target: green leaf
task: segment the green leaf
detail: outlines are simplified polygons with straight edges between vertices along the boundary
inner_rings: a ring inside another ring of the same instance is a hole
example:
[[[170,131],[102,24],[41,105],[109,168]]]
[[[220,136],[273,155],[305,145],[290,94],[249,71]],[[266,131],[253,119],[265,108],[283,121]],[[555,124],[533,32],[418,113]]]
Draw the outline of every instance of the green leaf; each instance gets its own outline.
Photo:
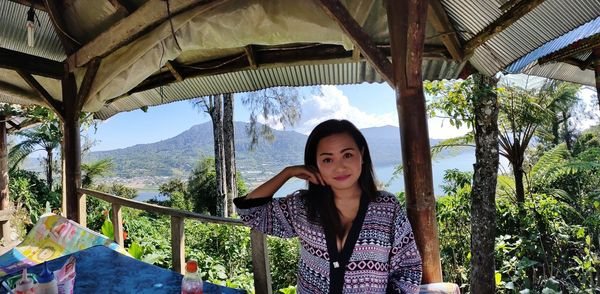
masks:
[[[591,240],[590,235],[587,235],[585,241],[588,246],[592,245],[591,244]]]
[[[583,238],[585,234],[585,231],[583,227],[579,228],[579,229],[576,234],[576,236],[579,240],[579,238]]]
[[[500,285],[500,284],[502,280],[502,274],[500,272],[496,272],[495,274],[495,278],[496,286]]]
[[[104,222],[101,228],[101,231],[103,235],[112,240],[114,239],[114,230],[112,222],[107,218]]]
[[[139,260],[141,260],[141,258],[143,254],[143,249],[138,243],[134,242],[132,242],[132,243],[128,250],[129,254],[133,255],[131,256]]]

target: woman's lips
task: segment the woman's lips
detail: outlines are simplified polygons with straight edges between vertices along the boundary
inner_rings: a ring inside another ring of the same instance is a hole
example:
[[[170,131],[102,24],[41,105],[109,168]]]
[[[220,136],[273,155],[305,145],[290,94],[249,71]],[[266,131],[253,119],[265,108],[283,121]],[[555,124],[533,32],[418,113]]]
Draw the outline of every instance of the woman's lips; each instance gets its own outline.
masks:
[[[334,177],[334,179],[338,181],[342,181],[347,179],[351,176],[349,175],[344,175],[346,176],[342,176]]]

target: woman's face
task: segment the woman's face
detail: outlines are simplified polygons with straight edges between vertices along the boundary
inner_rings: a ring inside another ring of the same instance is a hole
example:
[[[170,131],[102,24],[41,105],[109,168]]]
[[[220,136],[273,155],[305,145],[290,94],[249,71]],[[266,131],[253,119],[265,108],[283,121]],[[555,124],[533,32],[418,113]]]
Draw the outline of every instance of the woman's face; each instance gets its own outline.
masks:
[[[350,135],[346,133],[341,133],[328,136],[320,140],[317,146],[316,162],[319,172],[326,184],[330,186],[334,192],[360,188],[358,181],[361,174],[362,160],[362,153],[359,149],[356,143]]]

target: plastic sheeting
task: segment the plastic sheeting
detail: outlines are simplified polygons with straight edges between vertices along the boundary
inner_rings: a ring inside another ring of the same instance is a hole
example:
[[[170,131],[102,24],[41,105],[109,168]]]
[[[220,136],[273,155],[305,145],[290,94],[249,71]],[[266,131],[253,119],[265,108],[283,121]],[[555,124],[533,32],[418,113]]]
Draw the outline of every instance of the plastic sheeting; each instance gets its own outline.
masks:
[[[353,48],[350,39],[346,37],[337,24],[312,1],[282,0],[277,1],[259,0],[230,0],[208,12],[204,12],[201,6],[171,18],[177,42],[182,48],[178,48],[171,31],[171,24],[167,21],[149,33],[103,59],[90,93],[90,97],[84,107],[84,111],[93,112],[97,111],[110,99],[123,95],[164,66],[167,61],[176,59],[183,51],[202,50],[213,50],[221,48],[239,48],[248,44],[271,45],[294,43],[321,43],[341,45],[348,49]]]

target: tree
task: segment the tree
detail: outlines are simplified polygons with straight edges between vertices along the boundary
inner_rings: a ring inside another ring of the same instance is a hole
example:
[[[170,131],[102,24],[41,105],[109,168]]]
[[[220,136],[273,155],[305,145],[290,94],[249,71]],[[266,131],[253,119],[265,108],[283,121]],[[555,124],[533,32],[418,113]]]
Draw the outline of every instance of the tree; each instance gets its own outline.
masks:
[[[108,174],[112,170],[113,166],[111,159],[106,158],[108,159],[104,159],[90,163],[85,164],[81,164],[81,169],[84,174],[82,177],[82,187],[86,188],[91,187],[95,178],[101,176]]]
[[[274,138],[272,131],[268,124],[258,125],[259,118],[266,122],[278,123],[284,126],[292,126],[301,118],[300,101],[301,97],[297,88],[287,87],[275,87],[260,90],[249,93],[242,98],[242,102],[250,111],[250,122],[246,130],[251,139],[251,149],[257,145],[260,137],[272,141]]]
[[[60,145],[62,137],[62,133],[58,125],[53,123],[45,123],[35,128],[19,132],[18,135],[24,138],[24,139],[12,147],[9,153],[9,161],[10,169],[14,171],[18,166],[27,156],[36,151],[46,151],[46,157],[44,161],[45,165],[46,180],[49,187],[53,187],[53,176],[54,162],[53,153]]]
[[[227,187],[225,175],[226,166],[225,165],[225,155],[224,138],[223,134],[224,130],[223,125],[223,95],[214,95],[212,96],[198,98],[192,101],[195,106],[200,108],[211,117],[213,127],[214,149],[214,160],[217,188],[218,199],[222,199],[216,203],[217,216],[227,216],[228,209],[227,192]]]

